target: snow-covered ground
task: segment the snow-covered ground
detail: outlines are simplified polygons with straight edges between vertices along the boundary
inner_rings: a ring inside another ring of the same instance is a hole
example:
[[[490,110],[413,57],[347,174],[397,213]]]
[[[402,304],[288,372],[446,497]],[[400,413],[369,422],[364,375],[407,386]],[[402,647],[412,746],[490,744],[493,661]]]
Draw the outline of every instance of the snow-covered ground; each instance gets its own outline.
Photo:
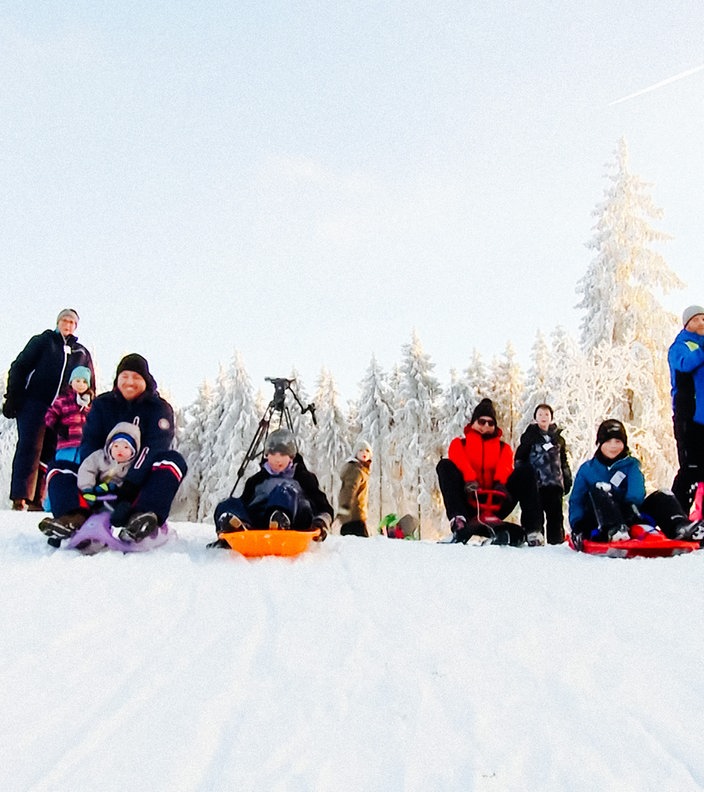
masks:
[[[704,788],[704,688],[701,604],[704,552],[668,559],[598,559],[559,548],[481,548],[335,536],[298,558],[247,560],[231,552],[206,550],[210,526],[177,523],[178,539],[151,553],[86,556],[49,548],[36,528],[36,515],[1,512],[0,517],[0,725],[0,789],[48,791],[308,790],[433,790],[699,790]]]

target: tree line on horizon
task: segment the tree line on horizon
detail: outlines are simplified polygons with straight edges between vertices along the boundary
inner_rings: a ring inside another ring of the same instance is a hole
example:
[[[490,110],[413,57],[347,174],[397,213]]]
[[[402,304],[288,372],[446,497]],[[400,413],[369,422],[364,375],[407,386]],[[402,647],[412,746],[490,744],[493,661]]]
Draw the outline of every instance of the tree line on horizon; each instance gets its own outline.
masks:
[[[595,254],[576,287],[582,316],[578,341],[559,326],[548,335],[536,333],[527,372],[522,369],[511,343],[488,361],[475,349],[461,371],[452,370],[449,382],[442,386],[416,332],[402,349],[398,364],[384,372],[373,357],[360,383],[358,397],[342,406],[333,374],[323,368],[311,396],[295,370],[289,373],[302,404],[316,404],[317,426],[288,393],[286,401],[301,452],[335,506],[339,484],[338,471],[358,438],[363,436],[372,446],[374,455],[370,479],[370,529],[387,513],[412,514],[419,519],[424,538],[447,532],[435,470],[452,437],[459,435],[481,397],[493,399],[504,438],[514,449],[537,404],[545,402],[554,407],[556,424],[563,427],[573,469],[593,454],[596,428],[605,417],[619,418],[627,427],[631,451],[641,459],[649,487],[670,487],[676,463],[666,353],[678,327],[676,317],[659,305],[658,296],[685,287],[653,246],[671,238],[651,225],[663,212],[653,204],[648,185],[629,171],[627,142],[621,138],[606,176],[608,182],[603,199],[592,212],[596,219],[588,246]],[[214,383],[203,382],[192,405],[177,411],[177,445],[190,467],[176,502],[175,519],[210,521],[216,503],[230,493],[272,394],[255,393],[241,356],[236,351],[228,367],[221,369]],[[15,422],[0,417],[0,484],[9,493],[10,468],[16,440]],[[244,472],[245,478],[257,469],[253,461]],[[281,414],[275,410],[272,430]]]

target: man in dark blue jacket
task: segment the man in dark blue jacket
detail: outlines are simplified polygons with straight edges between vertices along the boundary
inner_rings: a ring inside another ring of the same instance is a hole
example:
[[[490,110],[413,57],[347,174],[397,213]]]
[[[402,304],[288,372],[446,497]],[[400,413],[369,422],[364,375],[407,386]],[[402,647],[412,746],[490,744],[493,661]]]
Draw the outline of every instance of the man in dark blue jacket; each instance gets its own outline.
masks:
[[[94,381],[93,366],[90,353],[78,341],[74,333],[80,318],[74,309],[64,309],[58,315],[56,328],[32,337],[10,367],[2,410],[5,417],[17,419],[18,440],[12,468],[10,497],[15,510],[42,510],[41,502],[45,467],[53,456],[56,436],[46,431],[45,418],[47,410],[65,385],[72,370],[78,366],[88,366]]]
[[[692,304],[683,313],[683,327],[668,350],[668,361],[670,369],[674,434],[677,446],[679,469],[675,477],[672,488],[683,509],[688,513],[691,506],[694,486],[704,480],[704,307]]]
[[[113,390],[102,394],[95,399],[84,429],[79,455],[79,462],[95,451],[103,448],[107,437],[118,422],[137,423],[141,434],[141,450],[134,464],[115,494],[118,498],[111,515],[111,524],[119,529],[120,538],[138,542],[153,533],[167,519],[173,499],[187,470],[184,458],[171,448],[174,435],[174,419],[172,407],[158,395],[156,383],[150,372],[145,358],[137,354],[128,354],[118,364]],[[72,535],[85,521],[90,513],[77,488],[77,464],[58,461],[50,467],[47,480],[54,517],[46,517],[39,525],[41,531],[53,539],[63,539]]]

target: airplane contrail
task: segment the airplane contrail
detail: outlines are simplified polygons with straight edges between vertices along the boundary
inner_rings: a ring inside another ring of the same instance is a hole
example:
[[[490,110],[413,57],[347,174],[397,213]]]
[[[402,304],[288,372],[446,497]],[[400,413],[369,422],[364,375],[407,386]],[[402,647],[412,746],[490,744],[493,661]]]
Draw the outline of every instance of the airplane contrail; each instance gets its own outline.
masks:
[[[613,101],[609,103],[609,106],[615,105],[639,96],[689,76],[698,72],[704,70],[704,64],[680,73],[634,93]]]

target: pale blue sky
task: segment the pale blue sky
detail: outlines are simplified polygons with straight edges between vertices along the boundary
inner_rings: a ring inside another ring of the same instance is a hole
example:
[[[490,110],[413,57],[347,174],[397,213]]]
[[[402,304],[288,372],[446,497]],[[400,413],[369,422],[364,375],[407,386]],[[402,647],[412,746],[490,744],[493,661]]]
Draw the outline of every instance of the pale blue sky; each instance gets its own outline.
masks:
[[[685,304],[703,301],[704,70],[615,106],[608,103],[703,63],[704,4],[688,2],[452,2],[325,3],[119,2],[6,2],[0,11],[0,259],[3,277],[4,331],[0,340],[0,367],[5,368],[32,334],[52,325],[59,307],[75,306],[83,316],[78,335],[91,346],[106,378],[123,352],[140,351],[148,357],[156,377],[182,406],[194,399],[198,385],[239,349],[257,388],[265,376],[285,376],[295,364],[310,392],[323,365],[334,373],[344,398],[353,398],[373,352],[385,369],[397,362],[415,327],[443,382],[468,363],[475,345],[489,358],[513,340],[524,364],[538,328],[547,333],[560,323],[578,335],[575,284],[591,260],[592,211],[604,195],[606,168],[621,135],[629,142],[632,171],[653,184],[652,197],[666,214],[656,227],[676,237],[661,252],[689,287],[665,302],[678,313]]]

